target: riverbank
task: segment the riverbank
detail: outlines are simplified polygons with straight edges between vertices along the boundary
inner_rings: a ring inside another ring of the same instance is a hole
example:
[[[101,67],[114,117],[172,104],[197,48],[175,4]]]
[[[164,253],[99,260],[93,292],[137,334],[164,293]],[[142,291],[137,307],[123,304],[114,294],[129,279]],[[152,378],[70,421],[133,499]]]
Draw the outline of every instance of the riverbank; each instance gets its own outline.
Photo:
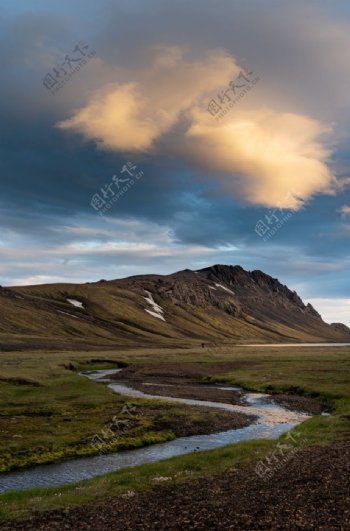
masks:
[[[245,393],[240,390],[241,404],[235,405],[225,403],[179,398],[156,395],[157,402],[163,400],[166,407],[170,401],[198,407],[215,411],[231,413],[234,419],[238,417],[245,426],[223,431],[217,431],[211,435],[206,433],[209,428],[205,425],[201,426],[205,434],[196,433],[192,436],[179,437],[174,440],[144,448],[112,453],[112,455],[103,455],[78,459],[49,466],[36,467],[26,471],[0,476],[0,492],[6,492],[31,488],[60,486],[67,484],[73,484],[79,481],[133,466],[156,462],[202,450],[209,450],[218,448],[243,441],[259,439],[277,439],[280,435],[289,431],[295,426],[306,420],[308,416],[299,412],[292,412],[269,401],[269,396],[258,393]],[[115,369],[84,372],[80,373],[98,384],[106,385],[115,392],[131,399],[139,397],[155,400],[152,395],[146,395],[132,388],[119,383],[111,383],[110,379],[115,373]],[[114,442],[113,438],[118,439],[121,421],[116,419],[115,424],[110,426],[107,433],[110,443]],[[130,420],[122,421],[131,425],[135,423],[136,413],[136,406],[130,403],[125,405],[130,416]],[[96,448],[103,449],[105,443],[102,439],[104,432],[96,442]],[[231,387],[224,387],[227,394],[231,392]],[[184,418],[185,424],[188,419]]]
[[[270,530],[311,530],[344,531],[350,528],[350,502],[349,491],[350,463],[350,440],[348,443],[302,449],[291,455],[282,468],[276,470],[272,480],[268,481],[257,475],[253,465],[247,465],[238,469],[230,469],[218,475],[193,480],[174,485],[170,477],[155,476],[152,490],[140,492],[130,489],[118,497],[109,497],[102,501],[97,499],[93,504],[45,513],[21,523],[1,524],[2,531],[23,530],[53,531],[62,529],[75,530],[80,529],[102,531],[108,529],[118,531],[159,531],[185,529],[207,530],[211,529]]]
[[[201,362],[209,370],[205,380],[227,385],[238,385],[257,392],[283,393],[287,395],[317,397],[328,402],[332,408],[331,416],[317,416],[308,420],[292,431],[297,434],[296,445],[320,456],[318,468],[328,461],[327,455],[314,449],[322,444],[332,446],[350,441],[350,349],[309,349],[296,347],[287,351],[275,349],[269,353],[264,349],[222,349],[214,353],[197,351],[166,353],[162,351],[138,351],[115,355],[115,361],[120,360],[128,363],[153,365],[167,363],[178,364],[180,372],[188,364]],[[113,498],[113,504],[121,496],[129,497],[128,491],[146,493],[157,485],[171,483],[175,490],[184,483],[202,478],[206,481],[217,475],[224,476],[228,470],[236,471],[252,463],[256,464],[267,457],[271,458],[279,444],[286,444],[286,435],[278,441],[252,441],[231,445],[217,450],[194,453],[152,465],[146,465],[113,473],[74,485],[47,489],[40,489],[11,493],[0,496],[0,513],[3,524],[15,529],[19,518],[28,521],[29,516],[37,513],[39,520],[43,511],[48,513],[44,515],[48,523],[51,511],[70,511],[77,507],[85,504],[102,508],[105,500]],[[22,354],[17,356],[18,364],[14,372],[23,378],[34,377],[36,372],[41,374],[40,384],[51,375],[42,376],[44,371],[57,373],[63,360],[67,364],[70,359],[72,364],[88,359],[88,353],[57,353],[47,355],[46,364],[32,357],[24,363]],[[332,499],[333,493],[321,478],[319,482],[319,510]],[[98,529],[100,515],[86,511],[91,517],[90,525]],[[88,385],[93,385],[98,394],[106,391],[105,385],[97,385],[84,379]],[[66,388],[62,394],[62,402],[66,407],[71,399]],[[344,498],[344,485],[333,482],[338,489],[339,500]],[[218,364],[232,363],[226,373],[218,369]],[[309,461],[300,461],[298,466],[307,473]],[[174,502],[174,511],[178,510],[178,519],[182,518],[182,509]],[[235,521],[231,509],[228,505],[222,509]],[[214,491],[209,500],[219,504],[220,500]],[[287,491],[294,488],[293,483],[280,483]],[[309,476],[301,479],[312,486],[313,475]],[[14,367],[16,357],[8,360],[9,366]],[[90,368],[82,363],[74,369]],[[159,477],[172,478],[168,480],[154,479]],[[287,459],[282,464],[281,471],[287,463]],[[290,452],[294,460],[295,450]],[[297,509],[297,500],[293,500]],[[205,517],[210,521],[210,514]],[[210,506],[213,515],[215,510]],[[94,359],[99,356],[95,352]],[[269,484],[275,481],[273,477]]]
[[[226,430],[242,428],[252,423],[255,419],[238,412],[214,411],[210,408],[160,402],[156,400],[132,399],[114,393],[103,384],[98,385],[71,371],[62,374],[58,371],[52,377],[41,380],[39,385],[33,386],[26,383],[5,383],[0,386],[1,403],[0,422],[0,472],[25,469],[33,466],[57,462],[78,457],[84,457],[136,448],[172,440],[178,437],[213,433]],[[133,414],[130,419],[130,408]]]

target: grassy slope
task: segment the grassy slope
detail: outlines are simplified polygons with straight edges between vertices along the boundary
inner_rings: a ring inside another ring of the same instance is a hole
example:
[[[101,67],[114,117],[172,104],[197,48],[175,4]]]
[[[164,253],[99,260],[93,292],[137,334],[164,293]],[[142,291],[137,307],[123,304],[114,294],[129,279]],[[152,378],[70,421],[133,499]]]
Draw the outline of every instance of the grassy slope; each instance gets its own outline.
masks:
[[[15,292],[0,290],[0,342],[4,344],[23,346],[42,344],[43,348],[51,348],[57,345],[66,345],[70,349],[84,349],[100,346],[113,348],[116,344],[121,348],[131,346],[187,344],[193,345],[204,340],[214,342],[219,339],[261,341],[285,341],[293,339],[299,341],[315,341],[325,332],[322,328],[306,331],[299,325],[292,328],[286,324],[258,320],[251,318],[249,322],[235,318],[213,307],[209,311],[193,306],[184,307],[172,304],[169,300],[161,301],[168,319],[164,322],[151,316],[144,310],[145,302],[141,296],[129,290],[123,289],[112,282],[91,284],[57,284],[14,288]],[[65,300],[68,298],[77,299],[84,304],[85,310],[77,309]],[[339,338],[335,332],[329,331],[335,341]]]
[[[297,427],[296,431],[302,434],[300,440],[303,445],[326,444],[341,438],[349,438],[350,396],[350,348],[272,348],[274,349],[233,347],[213,350],[167,351],[140,350],[119,355],[116,359],[135,362],[156,361],[169,361],[183,363],[187,361],[200,361],[213,365],[212,380],[236,383],[253,390],[291,391],[319,396],[332,403],[333,411],[330,417],[317,416]],[[172,482],[186,481],[194,477],[209,475],[259,459],[273,450],[277,441],[252,441],[237,444],[209,452],[200,452],[154,464],[120,471],[74,485],[49,489],[39,489],[7,494],[0,496],[0,513],[3,518],[12,518],[23,517],[34,511],[38,511],[73,505],[93,501],[98,497],[117,495],[126,491],[151,488],[155,484],[154,477],[159,475],[169,477]],[[36,354],[18,354],[11,360],[7,358],[7,376],[18,372],[18,368],[22,366],[22,376],[43,379],[51,371],[55,372],[62,362],[84,363],[92,354],[52,353],[48,355],[46,366],[37,363]],[[228,360],[237,362],[237,370],[226,375],[215,376],[215,362]],[[103,357],[97,353],[94,357]],[[13,370],[17,362],[17,370]]]

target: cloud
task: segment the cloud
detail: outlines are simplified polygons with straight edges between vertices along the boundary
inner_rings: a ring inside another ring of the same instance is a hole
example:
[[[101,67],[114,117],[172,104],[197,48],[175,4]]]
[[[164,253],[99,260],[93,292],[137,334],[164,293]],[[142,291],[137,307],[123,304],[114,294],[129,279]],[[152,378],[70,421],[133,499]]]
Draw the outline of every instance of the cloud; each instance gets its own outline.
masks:
[[[74,113],[72,117],[62,121],[57,124],[60,129],[72,130],[82,133],[86,139],[94,140],[101,149],[122,151],[146,151],[153,147],[155,140],[170,129],[178,120],[182,112],[189,108],[197,100],[205,94],[228,83],[231,78],[240,71],[234,59],[224,52],[219,50],[210,52],[201,60],[185,60],[183,48],[173,46],[157,46],[152,48],[151,64],[148,69],[120,72],[121,75],[132,77],[132,81],[121,83],[111,83],[93,94],[86,106]]]
[[[208,51],[201,59],[188,58],[189,52],[182,47],[157,45],[150,48],[147,55],[149,63],[148,68],[125,69],[118,74],[127,79],[117,83],[109,83],[93,94],[87,104],[69,118],[58,123],[59,128],[81,133],[86,139],[95,141],[100,148],[115,151],[134,152],[157,151],[156,140],[163,138],[179,121],[184,125],[175,133],[175,138],[161,145],[163,149],[189,159],[196,167],[215,172],[224,192],[250,203],[272,207],[300,208],[305,201],[317,193],[329,193],[336,188],[336,181],[326,163],[332,151],[326,147],[323,137],[331,129],[319,121],[303,114],[277,111],[263,103],[255,102],[255,108],[231,113],[223,123],[216,122],[207,110],[207,104],[212,94],[225,88],[241,71],[234,58],[221,50]]]
[[[135,83],[129,83],[121,85],[110,85],[95,94],[87,106],[79,111],[70,119],[61,122],[57,125],[63,129],[73,129],[82,133],[86,138],[95,140],[99,146],[106,149],[129,150],[145,150],[149,148],[157,136],[165,129],[167,121],[164,117],[157,123],[156,117],[147,117],[143,111],[150,103],[144,98]]]
[[[217,250],[215,246],[202,244],[183,244],[175,240],[172,231],[163,225],[149,222],[114,218],[103,221],[92,215],[65,219],[65,224],[57,225],[58,220],[54,218],[46,218],[42,233],[35,234],[35,240],[31,241],[21,231],[13,229],[3,233],[0,242],[0,272],[5,285],[16,285],[39,284],[43,282],[81,282],[89,280],[94,281],[102,277],[110,279],[139,274],[159,272],[168,273],[188,267],[195,269],[202,263],[206,265],[220,261],[227,262],[227,255],[232,253],[232,249],[223,249]],[[222,260],[215,258],[218,252]]]
[[[343,218],[347,218],[345,217],[350,216],[350,206],[346,205],[343,205],[342,207],[338,209],[338,212],[340,212]]]
[[[222,124],[213,124],[205,111],[197,107],[192,113],[192,124],[186,135],[188,153],[204,168],[219,172],[218,177],[224,190],[231,195],[241,197],[250,203],[273,207],[300,208],[303,202],[315,194],[331,192],[336,186],[335,178],[327,166],[327,162],[330,152],[321,140],[322,135],[329,132],[328,128],[316,120],[299,114],[277,112],[270,109],[236,112]]]

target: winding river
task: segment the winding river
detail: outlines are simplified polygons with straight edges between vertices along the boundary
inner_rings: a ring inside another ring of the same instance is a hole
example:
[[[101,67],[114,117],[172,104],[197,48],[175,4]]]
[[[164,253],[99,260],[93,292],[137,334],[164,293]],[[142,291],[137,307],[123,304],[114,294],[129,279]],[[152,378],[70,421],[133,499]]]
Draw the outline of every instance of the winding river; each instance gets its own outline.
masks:
[[[114,453],[70,460],[54,464],[37,466],[23,471],[16,471],[0,476],[0,492],[37,487],[49,487],[72,483],[91,478],[132,466],[151,463],[200,450],[208,450],[217,448],[237,442],[253,439],[270,438],[276,438],[296,425],[309,418],[307,414],[288,410],[272,402],[268,395],[253,393],[245,393],[241,392],[243,405],[234,405],[226,403],[169,397],[144,393],[122,384],[115,383],[110,380],[109,375],[117,373],[118,369],[111,369],[85,373],[81,374],[96,382],[107,384],[111,389],[117,393],[136,398],[145,398],[184,403],[189,405],[204,406],[242,413],[256,417],[252,424],[246,427],[207,435],[181,437],[174,440],[137,449],[122,451]],[[218,388],[229,391],[240,391],[238,387],[227,386]]]

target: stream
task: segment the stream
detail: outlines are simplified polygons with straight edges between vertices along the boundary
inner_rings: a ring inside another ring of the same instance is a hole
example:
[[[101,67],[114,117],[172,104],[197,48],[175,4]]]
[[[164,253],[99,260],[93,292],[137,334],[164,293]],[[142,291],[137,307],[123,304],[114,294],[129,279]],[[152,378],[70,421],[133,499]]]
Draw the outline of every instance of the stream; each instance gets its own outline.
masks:
[[[11,472],[0,476],[0,492],[38,487],[50,487],[73,483],[98,476],[128,467],[155,462],[201,450],[209,450],[222,447],[237,442],[255,439],[274,439],[310,417],[305,413],[290,411],[274,403],[268,395],[257,393],[245,393],[239,388],[235,386],[215,386],[220,389],[230,391],[240,391],[243,405],[234,405],[227,403],[161,396],[144,393],[122,384],[110,380],[109,376],[118,372],[123,369],[109,369],[82,373],[83,376],[99,383],[104,383],[115,392],[129,397],[155,399],[192,405],[209,407],[227,410],[257,417],[252,424],[246,427],[207,435],[180,437],[174,440],[141,448],[100,455],[74,459],[53,464],[36,466],[27,470]]]

